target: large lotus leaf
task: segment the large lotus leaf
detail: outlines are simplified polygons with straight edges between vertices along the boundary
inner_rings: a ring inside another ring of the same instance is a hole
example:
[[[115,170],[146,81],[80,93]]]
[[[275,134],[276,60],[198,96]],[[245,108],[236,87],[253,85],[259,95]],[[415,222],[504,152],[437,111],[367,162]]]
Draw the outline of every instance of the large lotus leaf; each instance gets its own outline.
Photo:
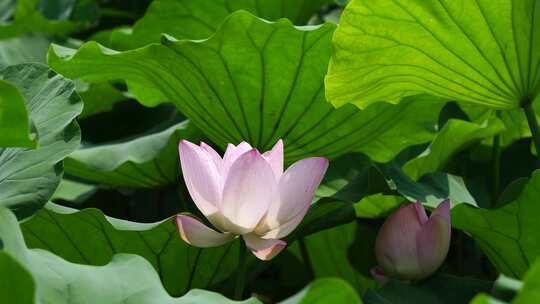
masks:
[[[65,161],[65,171],[70,175],[104,185],[126,187],[158,187],[179,183],[178,142],[185,139],[196,142],[202,137],[199,131],[187,121],[174,125],[162,131],[145,135],[134,139],[108,144],[87,147],[78,150],[71,154]]]
[[[454,208],[452,215],[453,226],[470,234],[491,261],[503,274],[520,279],[529,267],[540,255],[540,237],[538,233],[540,226],[537,215],[540,208],[538,204],[538,194],[540,190],[540,171],[535,171],[519,197],[515,200],[506,204],[499,208],[490,210],[474,208],[465,205]]]
[[[147,259],[157,271],[167,291],[173,295],[180,295],[192,288],[207,288],[219,286],[235,272],[237,263],[238,243],[234,242],[220,247],[201,249],[187,245],[180,238],[172,221],[168,220],[158,223],[142,224],[106,217],[97,209],[85,209],[80,211],[50,203],[29,220],[23,223],[21,227],[27,245],[31,248],[45,249],[71,262],[92,265],[106,265],[115,254],[126,253],[136,254]],[[345,250],[357,243],[356,238],[359,234],[368,234],[355,225],[342,227],[331,234],[347,233],[347,241],[338,246],[330,255],[318,256],[317,242],[326,242],[329,234],[322,232],[314,234],[308,238],[308,246],[313,246],[313,259],[320,267],[317,274],[322,277],[335,275],[343,278],[363,289],[372,285],[371,280],[364,278],[358,282],[352,275],[356,272],[352,269],[348,275],[346,256],[339,250]],[[326,213],[318,209],[317,212],[310,211],[309,217],[313,225],[317,226],[316,218],[330,220]],[[351,297],[350,291],[343,287],[343,293],[336,295],[336,299]],[[330,265],[338,261],[342,263],[338,272],[331,270]],[[313,233],[314,229],[301,233]],[[354,260],[363,260],[361,255]],[[360,282],[367,285],[358,286]],[[344,285],[331,283],[330,285]]]
[[[0,71],[0,78],[9,82],[17,87],[25,99],[30,119],[38,134],[38,148],[34,149],[24,148],[0,148],[0,205],[11,208],[18,216],[23,217],[30,215],[44,205],[54,192],[60,181],[63,173],[61,161],[78,147],[80,140],[80,130],[74,119],[82,110],[82,103],[75,91],[73,83],[56,74],[45,66],[38,64],[22,64],[8,67]]]
[[[172,101],[213,142],[224,148],[227,144],[246,140],[262,150],[268,149],[280,138],[284,138],[288,162],[311,155],[335,157],[350,151],[361,151],[378,161],[388,161],[407,146],[428,141],[433,137],[435,121],[442,104],[440,99],[416,95],[395,106],[382,103],[361,111],[351,105],[335,111],[325,100],[323,80],[331,48],[330,41],[334,26],[330,24],[314,27],[295,27],[288,21],[283,19],[274,23],[264,21],[245,12],[236,12],[228,18],[215,35],[205,41],[174,41],[164,37],[162,43],[131,51],[117,52],[105,48],[94,42],[87,43],[76,51],[53,45],[49,53],[49,63],[56,70],[71,78],[79,77],[86,81],[99,82],[106,80],[125,79],[132,93],[145,105],[155,105],[164,100]]]
[[[282,18],[286,18],[298,25],[306,24],[309,18],[317,12],[323,5],[333,3],[333,0],[312,0],[308,1],[302,0],[200,0],[196,1],[186,0],[157,0],[152,2],[144,17],[137,21],[133,27],[129,29],[124,28],[113,31],[110,37],[111,47],[115,49],[134,49],[155,42],[159,42],[162,32],[171,35],[178,39],[204,39],[210,37],[229,14],[239,10],[244,10],[266,20],[276,20]]]
[[[26,101],[16,86],[13,85],[6,81],[0,80],[0,132],[2,135],[0,138],[0,147],[22,147],[35,148],[37,143],[36,134],[31,133],[30,122],[26,105]]]
[[[104,265],[109,262],[114,255],[120,253],[127,253],[134,254],[144,257],[157,271],[167,291],[171,294],[177,296],[182,294],[193,288],[207,288],[215,285],[228,278],[236,270],[238,251],[238,242],[233,242],[220,247],[201,249],[190,246],[181,240],[172,220],[149,224],[143,224],[105,217],[101,211],[94,209],[85,209],[81,211],[49,203],[46,208],[21,225],[28,247],[45,249],[71,262],[92,265]]]
[[[351,102],[361,107],[380,101],[398,102],[404,96],[421,93],[428,93],[454,100],[464,101],[499,109],[512,109],[534,101],[540,94],[540,2],[536,0],[391,0],[352,0],[344,11],[339,28],[334,37],[334,51],[327,79],[327,96],[334,105],[338,106]]]
[[[189,291],[186,295],[180,298],[173,298],[165,290],[160,282],[160,278],[150,263],[140,256],[128,254],[118,254],[111,257],[104,266],[94,266],[71,263],[50,252],[39,249],[28,249],[15,217],[7,208],[0,208],[0,238],[4,246],[0,251],[0,269],[11,272],[0,272],[0,278],[3,283],[0,290],[11,285],[10,293],[2,293],[2,301],[6,303],[77,303],[81,304],[106,303],[162,304],[166,303],[175,304],[200,303],[240,303],[226,299],[224,296],[215,293],[197,289]],[[257,300],[252,298],[241,303],[261,303]],[[182,268],[169,269],[180,272]],[[10,282],[6,287],[5,282]],[[24,292],[19,290],[24,287]]]

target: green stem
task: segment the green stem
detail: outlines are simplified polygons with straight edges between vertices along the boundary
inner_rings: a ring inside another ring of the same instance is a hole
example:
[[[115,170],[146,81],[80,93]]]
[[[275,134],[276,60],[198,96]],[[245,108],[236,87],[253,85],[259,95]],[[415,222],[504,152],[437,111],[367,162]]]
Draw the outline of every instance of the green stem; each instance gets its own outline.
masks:
[[[496,135],[493,139],[492,162],[492,166],[493,187],[492,192],[493,190],[493,202],[496,202],[500,192],[500,180],[501,154],[500,139],[500,135]]]
[[[239,256],[236,282],[235,291],[235,299],[238,300],[242,300],[243,298],[245,281],[246,273],[246,256],[247,250],[245,245],[243,241],[241,239],[240,241]]]
[[[540,167],[540,134],[536,117],[536,115],[532,106],[532,102],[527,102],[522,105],[527,118],[528,124],[531,131],[532,138],[536,149],[537,157],[537,166]]]
[[[304,262],[307,267],[310,278],[313,279],[315,277],[314,274],[311,262],[308,251],[306,246],[305,241],[303,237],[301,237],[298,239],[301,255]]]

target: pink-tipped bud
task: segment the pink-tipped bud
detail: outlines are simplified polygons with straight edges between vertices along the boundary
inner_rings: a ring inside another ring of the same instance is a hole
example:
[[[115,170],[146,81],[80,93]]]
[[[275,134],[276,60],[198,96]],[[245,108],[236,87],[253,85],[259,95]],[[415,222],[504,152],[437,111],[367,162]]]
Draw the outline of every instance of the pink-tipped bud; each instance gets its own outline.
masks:
[[[376,257],[379,264],[379,272],[385,276],[402,280],[419,280],[427,277],[436,271],[443,262],[448,252],[451,235],[450,206],[449,200],[445,200],[436,208],[428,219],[421,202],[405,205],[388,217],[382,226],[377,237],[375,248]]]

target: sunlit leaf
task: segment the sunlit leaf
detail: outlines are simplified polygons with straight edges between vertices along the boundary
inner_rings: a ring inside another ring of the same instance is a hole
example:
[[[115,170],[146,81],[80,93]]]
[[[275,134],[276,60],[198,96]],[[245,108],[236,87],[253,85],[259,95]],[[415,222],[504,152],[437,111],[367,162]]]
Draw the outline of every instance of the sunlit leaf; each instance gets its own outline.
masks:
[[[469,102],[497,109],[512,109],[533,101],[540,95],[540,6],[539,0],[480,0],[476,1],[464,0],[399,0],[387,1],[353,0],[344,11],[339,28],[334,37],[334,51],[327,79],[327,96],[334,105],[339,106],[350,102],[363,107],[375,102],[386,101],[395,103],[405,96],[421,93],[428,93],[454,100]]]
[[[202,39],[210,37],[227,16],[235,11],[244,10],[266,20],[276,20],[282,18],[287,18],[297,25],[303,25],[307,23],[308,19],[318,11],[323,5],[333,3],[333,0],[312,0],[308,1],[300,0],[200,0],[196,1],[184,0],[157,0],[152,2],[144,17],[137,21],[133,27],[128,29],[124,28],[113,31],[110,38],[111,47],[118,49],[134,49],[160,40],[160,36],[164,33],[171,35],[178,39]]]
[[[405,147],[428,141],[433,137],[436,118],[443,104],[440,99],[426,96],[412,96],[399,105],[379,104],[362,111],[351,105],[335,111],[325,100],[323,80],[331,50],[330,40],[335,26],[328,24],[316,27],[294,27],[285,19],[271,24],[244,12],[236,12],[228,18],[212,38],[201,41],[178,41],[166,36],[160,45],[154,44],[134,51],[116,52],[93,42],[86,43],[77,51],[56,46],[51,47],[48,63],[66,76],[92,82],[119,79],[125,79],[132,93],[145,105],[155,105],[165,100],[173,102],[213,142],[224,148],[227,144],[247,140],[261,150],[267,150],[280,138],[284,138],[287,160],[291,161],[313,155],[336,157],[350,151],[361,151],[378,161],[388,161]]]

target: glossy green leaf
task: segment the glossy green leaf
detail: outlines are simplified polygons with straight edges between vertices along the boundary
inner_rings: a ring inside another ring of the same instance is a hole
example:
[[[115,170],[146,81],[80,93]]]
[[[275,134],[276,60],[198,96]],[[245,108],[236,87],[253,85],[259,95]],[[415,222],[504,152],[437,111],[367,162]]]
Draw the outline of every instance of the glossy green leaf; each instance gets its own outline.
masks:
[[[78,203],[83,202],[87,198],[94,194],[97,190],[97,186],[70,180],[66,179],[62,179],[58,187],[52,196],[51,200],[65,200],[71,202]]]
[[[286,18],[298,25],[305,25],[309,18],[317,12],[323,5],[333,3],[333,0],[312,0],[308,1],[300,0],[200,0],[196,1],[184,0],[157,0],[152,2],[144,17],[137,21],[133,27],[129,29],[124,28],[111,32],[111,47],[115,49],[134,49],[155,42],[159,42],[161,34],[166,33],[178,39],[204,39],[210,37],[229,14],[239,10],[244,10],[266,20],[276,20],[282,18]]]
[[[328,98],[336,107],[351,102],[363,108],[372,103],[381,101],[398,102],[404,96],[421,93],[428,93],[454,100],[469,102],[497,109],[512,109],[536,99],[540,94],[540,6],[539,0],[474,0],[399,0],[387,1],[353,0],[344,11],[339,28],[334,37],[334,52],[326,81]]]
[[[0,250],[0,278],[9,274],[10,278],[8,279],[4,277],[0,286],[0,293],[2,297],[2,301],[13,303],[28,304],[33,304],[35,303],[33,291],[35,290],[35,283],[31,274],[9,254]]]
[[[512,304],[524,304],[538,302],[540,299],[540,263],[538,259],[527,272],[523,282],[523,285],[520,292],[512,302]]]
[[[50,41],[43,36],[33,35],[26,35],[8,39],[0,40],[0,69],[12,65],[24,63],[46,63],[46,56]]]
[[[499,208],[490,210],[474,208],[467,206],[460,206],[454,209],[452,215],[453,226],[470,234],[498,270],[504,274],[516,278],[521,278],[529,267],[540,255],[540,242],[538,232],[540,225],[537,216],[539,208],[538,201],[538,194],[540,190],[540,171],[535,171],[519,197],[515,200]]]
[[[280,138],[284,138],[287,160],[291,161],[313,155],[336,157],[349,151],[360,151],[379,161],[388,161],[407,146],[429,141],[433,136],[435,121],[442,105],[441,99],[424,96],[413,96],[397,106],[380,104],[362,111],[350,106],[335,110],[325,101],[323,80],[331,48],[330,40],[335,26],[328,24],[315,27],[293,27],[287,19],[272,23],[257,18],[245,12],[236,12],[231,15],[211,39],[200,41],[175,41],[165,37],[160,45],[156,44],[132,51],[116,52],[93,42],[86,43],[77,52],[54,45],[49,52],[49,63],[56,70],[71,78],[79,77],[85,81],[96,82],[117,79],[125,79],[132,93],[145,105],[154,105],[165,100],[171,101],[213,142],[224,148],[228,142],[237,143],[245,139],[262,150],[267,150]]]
[[[174,125],[164,130],[135,138],[109,144],[85,147],[74,152],[65,160],[65,169],[67,173],[73,176],[104,185],[127,187],[145,187],[149,188],[177,184],[179,180],[178,145],[180,140],[185,139],[195,142],[201,138],[200,132],[191,125],[188,120]]]
[[[311,283],[295,295],[279,303],[282,304],[323,304],[327,303],[344,304],[361,304],[362,302],[355,290],[345,281],[335,278],[322,278],[324,279],[319,279]]]
[[[468,145],[486,138],[490,138],[498,134],[504,130],[503,124],[498,120],[486,121],[481,125],[460,120],[450,119],[444,126],[426,150],[415,158],[408,161],[403,167],[403,171],[414,180],[416,180],[424,175],[424,174],[441,170],[454,154],[467,147]]]
[[[37,64],[23,64],[8,67],[0,71],[0,78],[16,86],[20,91],[25,99],[30,119],[38,134],[38,149],[20,148],[0,148],[0,205],[11,208],[20,217],[27,217],[42,207],[49,199],[54,192],[62,177],[62,160],[77,148],[80,142],[80,130],[74,119],[82,111],[82,103],[75,91],[73,83],[56,74],[45,66]]]
[[[469,278],[463,278],[445,274],[437,274],[424,281],[416,283],[405,283],[397,281],[391,281],[380,289],[368,291],[364,297],[365,304],[445,304],[468,303],[477,293],[489,291],[491,287],[491,282]]]
[[[180,239],[176,228],[171,220],[150,224],[142,224],[105,217],[101,211],[94,209],[75,210],[50,203],[47,207],[39,212],[28,221],[21,225],[28,247],[45,249],[73,263],[80,263],[88,265],[105,265],[117,254],[129,253],[144,257],[156,270],[166,290],[171,294],[176,296],[181,295],[193,288],[207,288],[218,284],[229,277],[236,269],[238,250],[238,241],[220,247],[201,249],[188,245]]]
[[[0,252],[0,269],[11,269],[16,271],[8,273],[1,272],[0,277],[3,282],[10,281],[15,284],[14,288],[30,288],[28,272],[35,283],[35,288],[25,290],[26,296],[23,303],[35,303],[27,298],[33,297],[43,303],[78,303],[82,304],[105,303],[163,304],[208,303],[240,303],[229,300],[220,294],[197,289],[189,291],[186,295],[180,298],[173,298],[165,290],[160,282],[160,278],[149,262],[140,256],[128,254],[116,254],[102,266],[92,266],[72,263],[44,250],[27,248],[15,217],[8,209],[0,208],[0,237],[4,244],[4,248]],[[257,299],[252,298],[241,303],[260,303]],[[9,303],[19,303],[20,298],[7,299]]]
[[[0,132],[2,135],[0,138],[0,147],[20,147],[35,148],[37,145],[37,134],[31,132],[30,127],[30,122],[26,105],[26,101],[24,97],[19,91],[17,87],[5,81],[0,80]]]

